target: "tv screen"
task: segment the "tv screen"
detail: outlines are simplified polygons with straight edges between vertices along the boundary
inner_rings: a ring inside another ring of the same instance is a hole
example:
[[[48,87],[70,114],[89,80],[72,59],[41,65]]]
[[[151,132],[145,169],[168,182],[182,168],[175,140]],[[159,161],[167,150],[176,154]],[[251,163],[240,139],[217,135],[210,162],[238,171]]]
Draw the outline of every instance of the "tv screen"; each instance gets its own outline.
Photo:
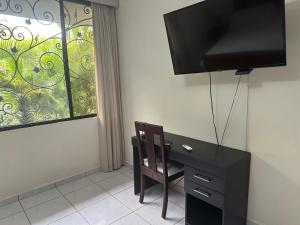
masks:
[[[264,67],[282,66],[286,65],[285,20],[285,5],[284,0],[207,0],[196,4],[164,15],[173,64],[175,74],[183,74],[207,72],[238,69],[250,69]]]

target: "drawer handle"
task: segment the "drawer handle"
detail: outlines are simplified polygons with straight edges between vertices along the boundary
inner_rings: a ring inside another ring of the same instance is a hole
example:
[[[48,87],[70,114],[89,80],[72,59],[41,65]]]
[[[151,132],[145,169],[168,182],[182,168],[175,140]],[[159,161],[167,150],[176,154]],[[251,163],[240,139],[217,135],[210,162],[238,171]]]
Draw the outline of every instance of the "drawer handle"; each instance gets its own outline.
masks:
[[[212,179],[201,176],[197,174],[196,174],[194,175],[193,176],[193,177],[202,181],[209,183],[213,180]]]
[[[194,192],[203,196],[207,198],[210,198],[211,196],[211,194],[206,192],[201,191],[196,188],[196,189],[193,190]]]

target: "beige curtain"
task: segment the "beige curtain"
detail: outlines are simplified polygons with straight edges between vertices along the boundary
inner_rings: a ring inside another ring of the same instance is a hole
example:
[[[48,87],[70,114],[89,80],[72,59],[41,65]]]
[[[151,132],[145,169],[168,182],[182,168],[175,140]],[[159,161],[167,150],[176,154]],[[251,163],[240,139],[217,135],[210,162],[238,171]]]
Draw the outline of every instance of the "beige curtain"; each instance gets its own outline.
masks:
[[[118,55],[117,28],[116,23],[116,9],[112,7],[95,3],[92,3],[93,15],[93,22],[95,46],[97,83],[98,110],[99,132],[100,164],[101,170],[108,172],[120,168],[124,161],[124,138],[121,101],[120,78]]]

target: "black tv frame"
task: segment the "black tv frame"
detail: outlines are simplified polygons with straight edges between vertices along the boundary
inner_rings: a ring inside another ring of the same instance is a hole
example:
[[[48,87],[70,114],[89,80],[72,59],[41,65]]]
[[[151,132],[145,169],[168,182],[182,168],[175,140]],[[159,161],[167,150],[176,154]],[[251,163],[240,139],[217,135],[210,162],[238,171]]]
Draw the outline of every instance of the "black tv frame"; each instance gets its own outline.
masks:
[[[285,61],[284,63],[276,64],[254,65],[253,67],[249,68],[240,68],[234,67],[230,68],[228,67],[224,68],[220,68],[216,70],[209,70],[202,72],[188,73],[184,73],[186,74],[179,73],[174,70],[174,74],[177,75],[186,75],[198,73],[220,72],[224,71],[235,70],[236,70],[235,75],[247,75],[251,73],[254,69],[265,68],[280,67],[287,66],[287,56],[286,51],[287,53],[286,34],[286,9],[285,2],[286,1],[282,0],[283,16],[283,26],[284,24],[283,31],[284,31],[283,36],[284,47],[285,55]],[[201,2],[194,4],[188,6],[171,12],[167,13],[163,15],[165,23],[165,27],[167,31],[167,35],[168,41],[170,48],[170,50],[173,66],[174,64],[173,54],[171,46],[171,41],[168,32],[168,28],[166,24],[166,19],[167,15],[175,12],[179,12],[195,6],[195,5],[204,4],[205,2],[206,1],[201,1]],[[208,1],[210,0],[205,0]]]

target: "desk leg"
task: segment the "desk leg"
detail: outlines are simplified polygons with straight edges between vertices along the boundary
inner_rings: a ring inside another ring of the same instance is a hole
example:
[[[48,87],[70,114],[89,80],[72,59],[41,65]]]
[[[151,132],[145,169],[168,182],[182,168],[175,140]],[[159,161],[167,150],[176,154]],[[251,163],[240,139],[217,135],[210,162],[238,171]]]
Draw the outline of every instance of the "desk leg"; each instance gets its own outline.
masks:
[[[133,157],[134,181],[134,194],[136,195],[140,193],[140,171],[139,156],[139,152],[137,147],[133,147]],[[157,182],[151,179],[146,177],[145,180],[145,187],[146,189],[156,184],[157,184]]]

